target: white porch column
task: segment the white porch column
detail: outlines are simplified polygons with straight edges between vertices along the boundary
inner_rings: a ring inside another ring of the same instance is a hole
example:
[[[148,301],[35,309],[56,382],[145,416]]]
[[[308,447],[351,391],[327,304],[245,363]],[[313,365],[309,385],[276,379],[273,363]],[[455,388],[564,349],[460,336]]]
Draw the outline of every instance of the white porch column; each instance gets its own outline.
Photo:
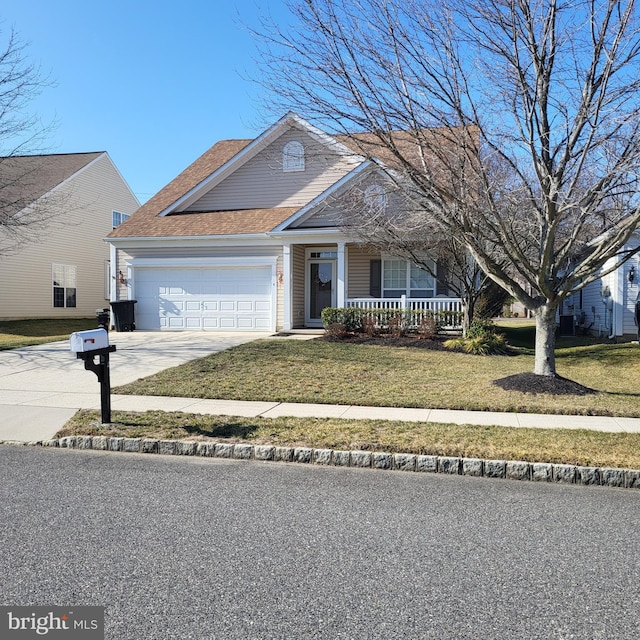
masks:
[[[113,244],[109,244],[109,251],[110,255],[109,266],[109,301],[116,301],[118,298],[117,271],[117,252],[115,247]]]
[[[345,242],[338,242],[337,247],[337,279],[336,302],[336,307],[341,308],[345,307],[346,293],[346,265]]]
[[[288,244],[283,244],[283,251],[282,285],[283,289],[283,331],[289,331],[292,327],[292,257],[291,246]]]

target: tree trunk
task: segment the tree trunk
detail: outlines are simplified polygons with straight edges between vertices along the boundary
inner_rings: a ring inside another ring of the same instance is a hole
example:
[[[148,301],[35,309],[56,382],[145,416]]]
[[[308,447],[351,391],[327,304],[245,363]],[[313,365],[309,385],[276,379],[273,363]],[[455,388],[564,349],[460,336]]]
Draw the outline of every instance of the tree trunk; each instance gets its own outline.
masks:
[[[463,314],[462,325],[462,333],[463,337],[466,337],[472,320],[473,311],[473,307],[468,299],[462,301]]]
[[[535,360],[534,373],[538,375],[552,376],[556,374],[555,355],[556,331],[556,306],[544,305],[535,310],[536,327],[535,346]]]

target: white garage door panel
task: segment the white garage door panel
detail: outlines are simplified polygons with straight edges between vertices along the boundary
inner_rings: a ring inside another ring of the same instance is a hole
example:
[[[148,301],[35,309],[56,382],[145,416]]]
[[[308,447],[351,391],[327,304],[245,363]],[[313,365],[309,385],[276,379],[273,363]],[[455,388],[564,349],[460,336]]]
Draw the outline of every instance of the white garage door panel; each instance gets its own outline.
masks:
[[[142,330],[253,330],[268,331],[274,328],[274,304],[272,298],[272,267],[260,267],[234,268],[226,267],[181,268],[170,269],[139,267],[135,271],[136,295],[136,326]]]

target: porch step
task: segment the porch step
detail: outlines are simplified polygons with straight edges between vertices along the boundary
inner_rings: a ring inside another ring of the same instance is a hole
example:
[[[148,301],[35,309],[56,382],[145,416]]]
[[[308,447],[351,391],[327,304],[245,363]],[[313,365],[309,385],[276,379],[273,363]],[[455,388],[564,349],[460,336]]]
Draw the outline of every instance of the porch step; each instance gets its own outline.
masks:
[[[292,337],[315,337],[325,335],[325,330],[320,328],[314,328],[310,329],[294,329],[286,331],[281,331],[274,334],[270,337],[294,338]]]

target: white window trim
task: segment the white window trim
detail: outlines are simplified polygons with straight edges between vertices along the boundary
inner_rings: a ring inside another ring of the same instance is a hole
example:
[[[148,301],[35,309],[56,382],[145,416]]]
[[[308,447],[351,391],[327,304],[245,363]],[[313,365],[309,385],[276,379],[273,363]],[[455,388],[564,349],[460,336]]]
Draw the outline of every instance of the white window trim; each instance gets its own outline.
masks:
[[[116,210],[112,210],[112,226],[114,229],[116,228],[130,217],[130,214],[123,213]],[[115,223],[115,217],[118,216],[120,220],[116,225]]]
[[[404,291],[401,295],[405,295],[407,298],[411,298],[412,291],[425,289],[411,287],[411,270],[412,266],[418,266],[410,260],[390,255],[384,255],[380,257],[382,261],[381,278],[381,290],[382,298],[386,298],[385,291]],[[405,287],[385,287],[385,264],[390,261],[399,261],[405,263]],[[425,270],[425,272],[432,278],[432,287],[429,288],[433,292],[431,296],[423,296],[428,298],[435,297],[437,288],[435,278]],[[435,260],[433,264],[435,269]]]
[[[77,266],[73,265],[58,263],[51,263],[51,300],[52,308],[60,309],[65,308],[77,308],[78,305],[77,300],[78,293],[77,280]],[[61,306],[55,306],[55,288],[60,288],[64,290],[63,298],[64,304]],[[75,305],[71,307],[67,305],[67,289],[75,289]],[[55,282],[56,268],[63,268],[63,282],[56,286]],[[70,287],[67,281],[67,270],[72,270],[74,285]]]

